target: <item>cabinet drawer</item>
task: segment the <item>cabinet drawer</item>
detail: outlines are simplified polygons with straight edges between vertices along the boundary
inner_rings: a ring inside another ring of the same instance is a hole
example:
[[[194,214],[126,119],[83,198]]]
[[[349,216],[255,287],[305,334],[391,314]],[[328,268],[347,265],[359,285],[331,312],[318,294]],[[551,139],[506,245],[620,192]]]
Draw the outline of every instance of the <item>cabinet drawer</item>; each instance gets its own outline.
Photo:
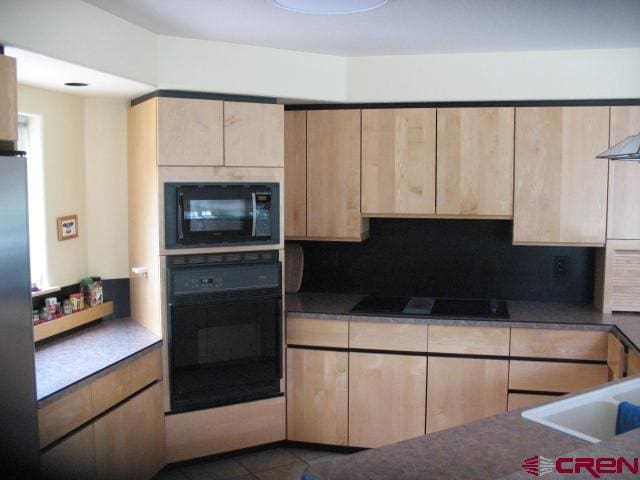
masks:
[[[543,403],[561,398],[560,396],[539,394],[530,394],[510,393],[508,396],[508,411],[516,410],[518,409],[532,407]]]
[[[607,332],[565,330],[513,328],[511,332],[511,357],[551,358],[556,359],[586,360],[607,361]]]
[[[98,415],[148,385],[161,378],[162,374],[161,353],[161,349],[156,349],[142,357],[98,379],[91,384],[92,404],[92,412],[94,416]]]
[[[349,325],[349,344],[350,348],[374,349],[381,350],[427,352],[427,325],[386,323],[357,321],[352,320]]]
[[[310,318],[305,317],[287,316],[286,331],[287,344],[297,345],[320,346],[342,348],[347,348],[349,337],[348,332],[349,328],[347,319]]]
[[[604,383],[608,381],[608,365],[526,361],[510,361],[509,390],[520,390],[565,393],[577,391]]]
[[[505,356],[509,355],[509,328],[493,327],[469,327],[429,325],[428,348],[428,352],[441,353],[450,353]]]
[[[70,432],[92,418],[91,391],[91,386],[85,386],[38,410],[39,435],[41,448],[48,445],[57,439]]]

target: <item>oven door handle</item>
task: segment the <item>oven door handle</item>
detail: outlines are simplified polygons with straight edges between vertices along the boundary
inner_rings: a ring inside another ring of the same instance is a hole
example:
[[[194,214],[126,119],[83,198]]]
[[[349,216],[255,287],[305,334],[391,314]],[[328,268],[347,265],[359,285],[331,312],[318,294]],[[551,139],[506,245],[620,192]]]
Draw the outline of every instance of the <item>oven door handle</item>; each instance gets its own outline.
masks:
[[[177,215],[177,233],[179,241],[184,239],[183,226],[184,199],[184,194],[179,192],[178,196]]]
[[[252,194],[252,237],[255,237],[256,235],[257,212],[257,207],[256,194],[254,191]]]
[[[278,360],[278,378],[282,379],[284,375],[284,352],[285,346],[283,342],[283,301],[281,297],[278,302],[278,319],[279,317],[278,326],[277,342]]]

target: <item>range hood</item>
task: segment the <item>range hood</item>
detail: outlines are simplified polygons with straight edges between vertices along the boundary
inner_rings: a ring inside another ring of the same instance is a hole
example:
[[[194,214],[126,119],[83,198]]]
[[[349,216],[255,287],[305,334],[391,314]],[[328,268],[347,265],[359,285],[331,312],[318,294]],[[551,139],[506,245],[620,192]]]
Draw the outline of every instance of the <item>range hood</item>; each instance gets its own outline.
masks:
[[[623,160],[640,161],[640,133],[630,136],[615,145],[607,150],[599,154],[596,158],[602,158],[614,160]]]

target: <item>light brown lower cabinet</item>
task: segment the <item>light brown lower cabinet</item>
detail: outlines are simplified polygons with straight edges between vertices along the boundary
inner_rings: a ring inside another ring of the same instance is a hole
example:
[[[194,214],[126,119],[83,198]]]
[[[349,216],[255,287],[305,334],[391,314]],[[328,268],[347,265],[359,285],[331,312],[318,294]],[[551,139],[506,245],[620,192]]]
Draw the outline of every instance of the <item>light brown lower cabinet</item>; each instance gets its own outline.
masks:
[[[524,361],[516,360],[511,360],[509,371],[509,388],[513,390],[521,390],[545,392],[570,393],[608,382],[609,370],[607,364],[593,364],[561,362]]]
[[[507,411],[508,369],[508,361],[491,359],[440,357],[429,357],[428,363],[427,405],[426,414],[426,433],[430,433],[460,425],[503,412]]]
[[[136,480],[149,480],[165,465],[165,445],[162,383],[156,383],[92,423],[57,443],[41,455],[41,467],[44,478],[54,480],[65,479]]]
[[[618,380],[624,376],[625,368],[625,349],[623,344],[616,336],[609,332],[608,337],[608,348],[607,363],[609,370],[609,380]]]
[[[349,362],[348,353],[342,352],[289,348],[287,352],[287,438],[290,440],[333,445],[348,445],[348,378]]]
[[[406,355],[389,354],[353,353],[349,353],[349,445],[359,447],[376,447],[419,436],[425,433],[427,362],[426,357]]]
[[[628,355],[627,376],[640,375],[640,353],[634,350],[630,350]]]
[[[560,398],[560,396],[553,395],[535,394],[511,393],[508,396],[508,411],[524,408],[533,407],[546,402],[556,400]]]
[[[93,479],[95,476],[95,458],[94,435],[94,426],[90,425],[73,434],[42,454],[41,459],[41,468],[43,480],[80,480]]]

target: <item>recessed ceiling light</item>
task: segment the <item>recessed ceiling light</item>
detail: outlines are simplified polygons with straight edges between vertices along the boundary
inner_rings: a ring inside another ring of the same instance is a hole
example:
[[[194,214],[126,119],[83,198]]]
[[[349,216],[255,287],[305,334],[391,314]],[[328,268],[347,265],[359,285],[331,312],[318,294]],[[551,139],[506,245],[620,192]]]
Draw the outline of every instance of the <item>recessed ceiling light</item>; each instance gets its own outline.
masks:
[[[360,13],[370,11],[381,7],[388,3],[389,0],[271,0],[275,5],[291,12],[316,15],[335,15]]]
[[[64,85],[72,87],[85,87],[89,85],[88,83],[80,82],[66,82]]]

